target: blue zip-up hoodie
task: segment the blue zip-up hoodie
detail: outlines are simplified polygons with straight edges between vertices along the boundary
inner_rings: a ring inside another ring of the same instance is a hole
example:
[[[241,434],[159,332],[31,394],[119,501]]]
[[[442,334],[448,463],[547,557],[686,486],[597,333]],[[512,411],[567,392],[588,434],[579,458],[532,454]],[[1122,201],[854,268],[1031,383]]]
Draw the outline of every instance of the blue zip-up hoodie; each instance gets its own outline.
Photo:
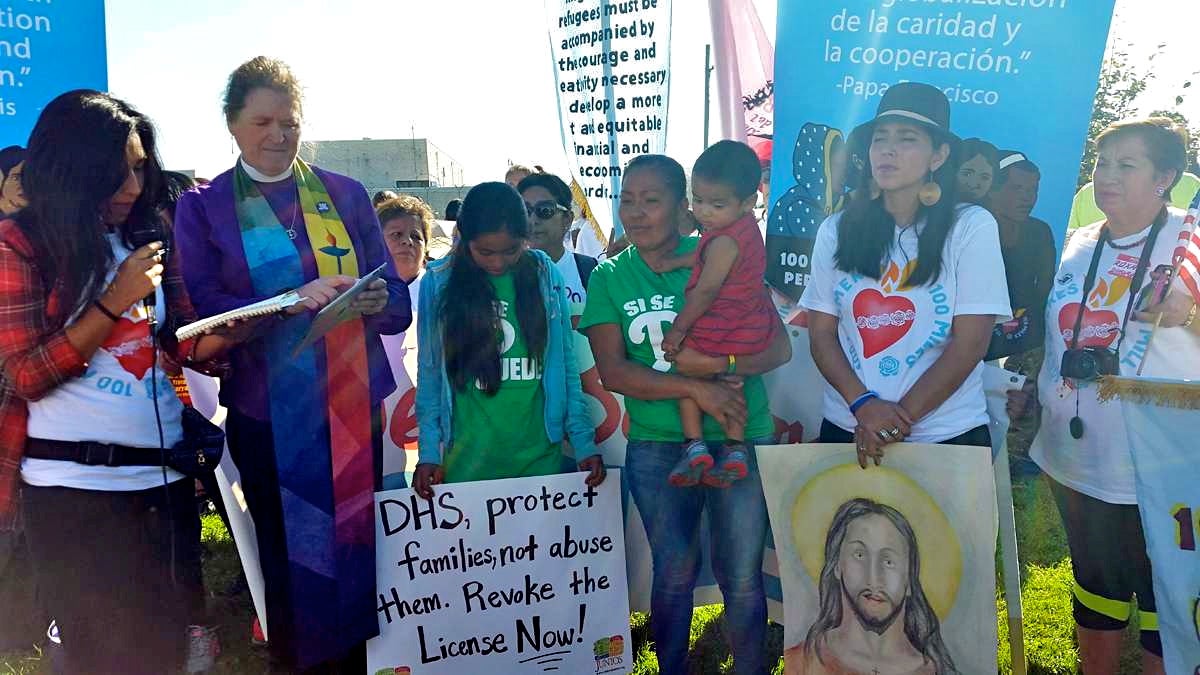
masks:
[[[543,368],[542,385],[545,403],[545,430],[552,443],[568,437],[578,461],[598,453],[594,443],[594,429],[581,387],[569,307],[561,274],[547,255],[537,250],[531,250],[539,265],[539,278],[548,321],[547,344],[542,361]],[[438,312],[450,271],[451,258],[447,257],[429,264],[421,285],[418,306],[418,370],[416,404],[418,431],[418,463],[441,464],[444,451],[452,446],[453,391],[445,369],[442,334],[444,328]]]

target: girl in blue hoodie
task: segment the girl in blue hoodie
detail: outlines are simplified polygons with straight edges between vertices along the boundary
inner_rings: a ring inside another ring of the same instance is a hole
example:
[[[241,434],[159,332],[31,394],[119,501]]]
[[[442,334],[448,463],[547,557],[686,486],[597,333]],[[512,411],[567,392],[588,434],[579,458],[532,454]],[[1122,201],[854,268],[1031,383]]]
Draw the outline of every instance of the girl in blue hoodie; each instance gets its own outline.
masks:
[[[424,317],[418,328],[418,376],[416,406],[419,430],[419,462],[413,479],[417,494],[429,499],[435,484],[555,474],[562,471],[562,440],[569,440],[580,470],[588,471],[587,485],[599,485],[606,475],[603,462],[594,445],[594,430],[581,389],[568,303],[561,275],[545,253],[527,248],[528,217],[521,195],[504,183],[484,183],[473,188],[464,199],[457,223],[460,238],[450,256],[430,265],[420,291],[419,312]]]

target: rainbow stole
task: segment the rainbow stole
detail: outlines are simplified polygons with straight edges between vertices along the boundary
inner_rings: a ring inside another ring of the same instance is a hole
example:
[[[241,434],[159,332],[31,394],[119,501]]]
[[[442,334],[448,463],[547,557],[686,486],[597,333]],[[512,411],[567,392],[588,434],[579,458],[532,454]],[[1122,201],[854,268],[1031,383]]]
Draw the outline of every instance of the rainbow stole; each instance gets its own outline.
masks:
[[[374,625],[374,533],[373,520],[374,461],[367,350],[362,319],[347,321],[294,357],[291,351],[303,338],[311,322],[303,315],[282,322],[265,336],[270,414],[289,565],[288,582],[292,607],[291,617],[269,617],[269,626],[290,620],[298,665],[303,668],[340,655],[354,646],[358,622]],[[254,292],[265,297],[307,282],[298,246],[280,221],[268,201],[239,163],[234,172],[236,211]],[[347,231],[325,186],[305,163],[297,159],[293,169],[306,234],[320,277],[337,274],[359,277],[359,263]]]

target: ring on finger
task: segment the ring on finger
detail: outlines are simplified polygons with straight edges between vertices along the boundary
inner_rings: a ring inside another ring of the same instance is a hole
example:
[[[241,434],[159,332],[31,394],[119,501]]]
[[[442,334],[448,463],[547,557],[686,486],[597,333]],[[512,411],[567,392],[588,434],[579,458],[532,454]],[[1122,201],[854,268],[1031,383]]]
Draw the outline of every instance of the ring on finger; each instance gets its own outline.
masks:
[[[899,438],[901,435],[900,429],[898,427],[894,427],[889,431],[890,435],[894,438]]]
[[[875,433],[881,440],[886,441],[891,440],[892,436],[892,432],[888,430],[880,430]]]

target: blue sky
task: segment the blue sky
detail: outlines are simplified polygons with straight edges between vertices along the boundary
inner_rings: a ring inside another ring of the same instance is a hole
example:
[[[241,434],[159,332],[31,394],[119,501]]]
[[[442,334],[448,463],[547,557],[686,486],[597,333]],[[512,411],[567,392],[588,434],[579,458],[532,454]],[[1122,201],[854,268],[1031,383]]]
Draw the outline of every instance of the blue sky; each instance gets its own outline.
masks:
[[[220,96],[229,71],[258,53],[279,57],[290,63],[306,88],[304,137],[309,140],[426,137],[464,166],[468,183],[501,178],[509,159],[565,173],[542,0],[253,0],[110,0],[106,5],[110,89],[156,119],[166,165],[211,177],[231,166],[236,155],[220,112]],[[1118,0],[1116,31],[1130,43],[1134,58],[1144,62],[1157,43],[1167,42],[1167,49],[1152,62],[1160,75],[1143,98],[1145,109],[1174,107],[1174,93],[1192,70],[1200,69],[1195,31],[1200,22],[1200,3],[1195,0]],[[675,0],[672,53],[672,79],[667,151],[688,165],[702,148],[704,46],[710,39],[707,4],[701,0]],[[1200,126],[1200,80],[1182,111]],[[773,30],[774,16],[764,16],[764,23]],[[720,133],[714,110],[713,139]]]

